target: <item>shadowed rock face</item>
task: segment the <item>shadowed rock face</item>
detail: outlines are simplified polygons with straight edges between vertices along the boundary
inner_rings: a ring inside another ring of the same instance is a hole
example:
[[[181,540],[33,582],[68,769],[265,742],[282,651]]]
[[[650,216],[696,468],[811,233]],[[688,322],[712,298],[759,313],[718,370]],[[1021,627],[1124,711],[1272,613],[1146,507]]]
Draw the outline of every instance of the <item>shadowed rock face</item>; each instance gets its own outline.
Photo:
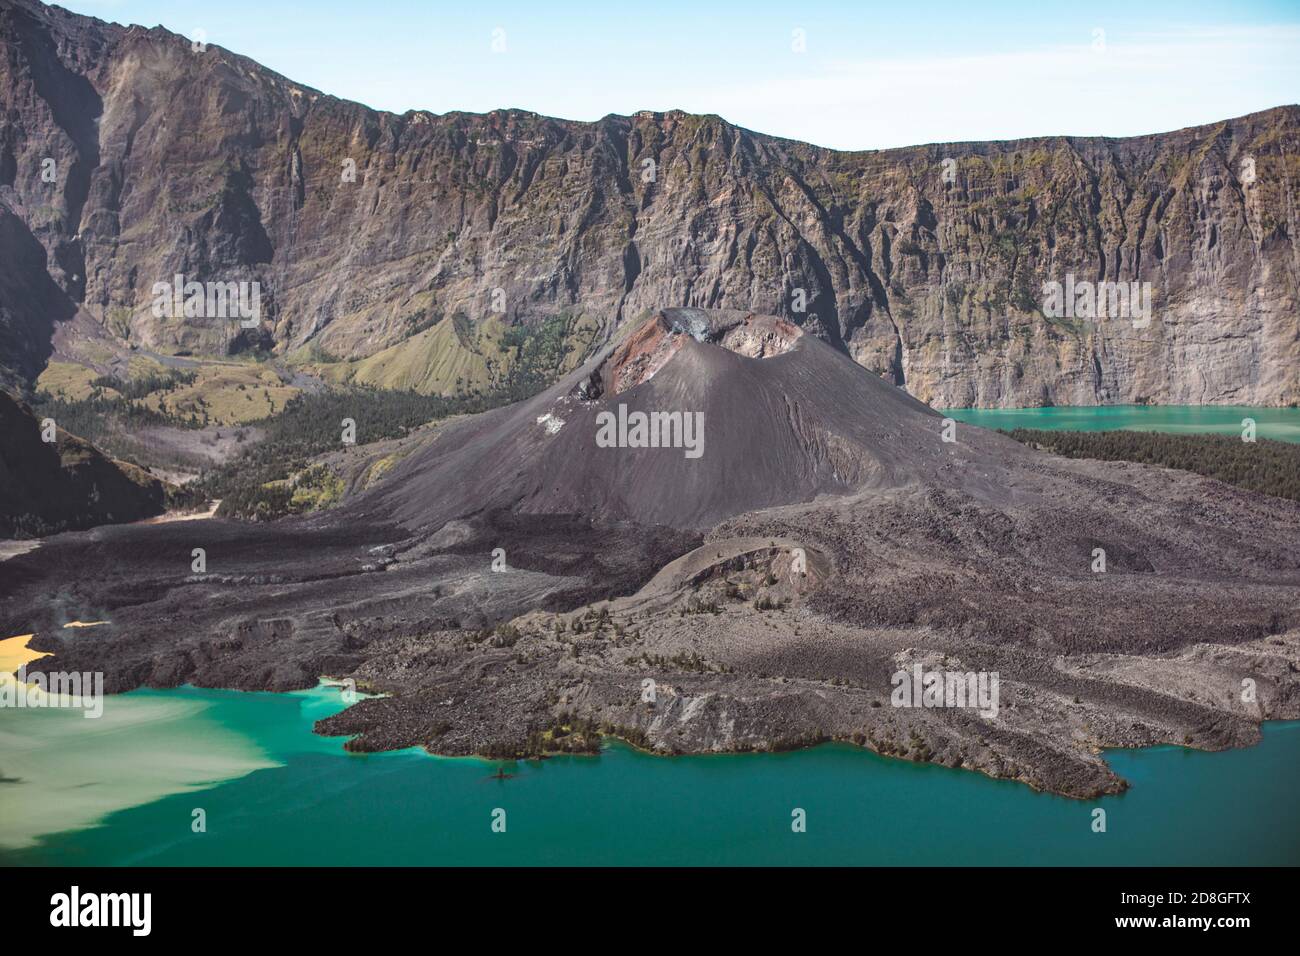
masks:
[[[0,537],[44,534],[58,531],[82,529],[105,523],[128,522],[162,513],[164,502],[163,483],[134,465],[109,459],[88,442],[57,429],[55,442],[42,441],[42,427],[28,408],[0,390],[0,527]]]
[[[1192,474],[1132,464],[1058,459],[971,425],[946,434],[940,416],[811,335],[792,335],[783,319],[745,314],[666,310],[636,327],[545,393],[518,405],[442,424],[381,483],[330,513],[266,525],[214,520],[60,535],[0,565],[0,633],[32,633],[49,669],[104,670],[109,690],[181,683],[275,689],[309,686],[322,674],[354,678],[391,696],[359,702],[318,729],[352,735],[353,750],[424,746],[441,753],[535,754],[553,748],[561,715],[665,753],[785,748],[827,739],[850,740],[886,753],[972,768],[1079,798],[1123,789],[1099,748],[1174,743],[1212,749],[1254,743],[1261,719],[1300,717],[1300,504],[1241,491]],[[601,447],[598,417],[621,405],[633,412],[676,410],[704,414],[702,455],[688,459],[681,448]],[[893,676],[916,669],[1000,676],[998,712],[892,706]],[[111,621],[84,634],[61,629],[75,619]],[[192,573],[191,548],[206,549],[207,573]],[[644,681],[655,681],[655,701],[643,700]],[[615,382],[622,390],[582,389],[592,383]]]
[[[76,314],[76,305],[55,283],[46,270],[46,253],[23,221],[8,208],[0,189],[0,387],[18,388],[37,377],[51,355],[55,323],[70,319]]]
[[[1298,400],[1296,200],[1300,110],[1292,105],[1204,127],[1126,139],[1061,137],[842,153],[753,133],[716,118],[668,111],[577,124],[517,111],[391,115],[323,95],[214,45],[201,52],[166,30],[116,26],[23,0],[0,5],[0,197],[47,255],[36,277],[0,279],[0,363],[30,377],[27,317],[10,290],[48,276],[68,300],[144,347],[218,353],[262,341],[284,354],[310,344],[344,360],[372,355],[439,321],[475,324],[490,315],[493,290],[501,290],[509,323],[584,314],[608,332],[665,306],[702,306],[781,315],[934,406],[1125,402],[1286,404]],[[201,280],[260,280],[265,321],[259,333],[236,337],[232,323],[154,317],[150,287],[178,273]],[[1154,291],[1152,324],[1045,319],[1039,311],[1044,281],[1148,281]],[[464,367],[426,355],[422,388],[452,390]],[[57,182],[40,179],[45,158],[57,160]],[[655,162],[653,182],[641,177],[646,159]]]

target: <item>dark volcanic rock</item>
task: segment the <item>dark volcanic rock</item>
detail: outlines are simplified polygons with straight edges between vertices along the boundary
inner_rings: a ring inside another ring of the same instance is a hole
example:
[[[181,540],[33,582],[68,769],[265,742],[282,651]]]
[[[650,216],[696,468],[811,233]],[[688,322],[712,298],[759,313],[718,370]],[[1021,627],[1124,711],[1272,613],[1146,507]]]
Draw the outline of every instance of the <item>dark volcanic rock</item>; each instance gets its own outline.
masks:
[[[175,683],[274,689],[307,686],[326,674],[386,693],[322,722],[321,731],[351,734],[359,751],[422,745],[443,753],[507,756],[590,749],[611,733],[662,753],[784,749],[833,738],[888,754],[970,768],[1081,798],[1124,788],[1099,755],[1104,747],[1172,743],[1214,749],[1254,743],[1262,719],[1300,717],[1300,504],[1248,492],[1188,473],[1127,463],[1059,459],[975,426],[957,425],[948,442],[938,414],[777,317],[669,310],[648,320],[534,400],[438,426],[379,485],[328,513],[266,525],[209,520],[61,535],[0,565],[0,633],[30,632],[50,668],[105,671],[110,690]],[[705,411],[704,454],[691,460],[678,448],[599,448],[595,416],[622,403],[636,410]],[[914,668],[1000,675],[997,713],[891,706],[892,674]],[[81,634],[60,627],[72,619],[111,621]],[[206,550],[206,572],[192,571],[192,548]],[[1091,570],[1097,547],[1110,558],[1103,573]]]

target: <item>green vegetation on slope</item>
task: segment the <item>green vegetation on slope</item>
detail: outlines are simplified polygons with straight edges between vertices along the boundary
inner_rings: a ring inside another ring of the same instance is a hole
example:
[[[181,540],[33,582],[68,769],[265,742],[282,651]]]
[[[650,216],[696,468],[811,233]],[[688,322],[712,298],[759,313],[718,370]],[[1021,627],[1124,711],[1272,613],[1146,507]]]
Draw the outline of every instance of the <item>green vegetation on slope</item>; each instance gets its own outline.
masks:
[[[299,390],[267,363],[200,359],[187,368],[170,368],[146,356],[132,356],[126,374],[100,374],[90,367],[66,362],[51,362],[37,381],[36,399],[62,400],[66,402],[118,400],[144,407],[169,417],[168,423],[181,426],[238,425],[276,414]]]
[[[400,437],[428,422],[455,415],[478,412],[517,400],[512,393],[486,397],[450,398],[413,392],[354,387],[296,396],[280,414],[258,423],[266,438],[222,465],[205,473],[190,489],[196,498],[221,499],[220,515],[269,520],[330,505],[340,497],[342,489],[312,468],[312,457],[341,448],[344,419],[354,422],[357,445]]]
[[[422,320],[420,329],[403,340],[363,359],[324,361],[329,354],[316,344],[305,350],[306,368],[331,382],[455,396],[484,395],[507,391],[533,391],[571,369],[586,355],[600,327],[589,317],[555,314],[538,323],[509,325],[495,314],[477,325],[460,313],[431,322]]]
[[[143,375],[125,380],[113,375],[101,375],[92,380],[90,384],[92,388],[112,390],[125,399],[132,400],[142,399],[157,392],[174,390],[180,386],[192,384],[197,377],[195,371],[171,369],[161,374],[151,371]]]
[[[1264,494],[1300,501],[1300,444],[1262,439],[1255,442],[1244,442],[1239,437],[1214,435],[1185,435],[1130,431],[1107,431],[1085,432],[1015,429],[1006,433],[1016,440],[1067,457],[1112,461],[1121,460],[1185,470]]]
[[[53,418],[59,426],[98,445],[114,451],[113,440],[122,429],[131,430],[157,425],[187,428],[201,427],[190,419],[154,409],[134,401],[102,393],[90,398],[75,400],[57,398],[38,392],[31,400],[31,407],[39,416]]]
[[[315,456],[341,448],[343,420],[354,421],[356,445],[401,437],[421,425],[454,415],[475,413],[528,398],[545,388],[575,360],[569,319],[559,315],[534,327],[516,326],[505,331],[500,344],[501,354],[509,357],[508,371],[500,388],[484,393],[449,396],[354,385],[314,394],[300,394],[288,403],[282,413],[256,423],[265,433],[265,439],[202,477],[191,489],[195,496],[222,500],[219,515],[267,520],[330,506],[342,497],[341,482],[324,474],[328,469],[310,467]]]

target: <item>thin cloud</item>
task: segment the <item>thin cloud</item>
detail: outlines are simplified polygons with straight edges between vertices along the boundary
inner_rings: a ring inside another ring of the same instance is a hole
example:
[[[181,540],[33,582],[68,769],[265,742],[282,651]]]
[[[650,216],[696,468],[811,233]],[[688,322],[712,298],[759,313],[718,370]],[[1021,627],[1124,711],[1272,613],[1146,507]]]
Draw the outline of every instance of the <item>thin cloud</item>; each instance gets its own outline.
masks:
[[[928,142],[1052,135],[1137,135],[1207,122],[1294,101],[1300,78],[1300,26],[1272,28],[1204,28],[1161,34],[1105,35],[1098,47],[1089,42],[998,54],[827,62],[820,65],[809,56],[798,71],[753,81],[751,77],[717,90],[681,94],[693,109],[720,114],[749,128],[844,149],[878,148]]]

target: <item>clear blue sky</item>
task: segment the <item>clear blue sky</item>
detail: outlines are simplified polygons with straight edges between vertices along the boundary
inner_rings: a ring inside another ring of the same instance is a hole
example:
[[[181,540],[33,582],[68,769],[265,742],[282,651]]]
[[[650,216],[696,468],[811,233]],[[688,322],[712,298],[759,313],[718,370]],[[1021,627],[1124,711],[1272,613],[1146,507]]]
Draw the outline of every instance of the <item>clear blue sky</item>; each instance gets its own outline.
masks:
[[[428,0],[65,0],[67,8],[117,22],[162,25],[186,36],[202,29],[208,39],[325,92],[387,110],[481,111],[510,106],[582,121],[641,109],[713,112],[748,128],[844,149],[1052,134],[1129,136],[1209,122],[1300,100],[1300,0],[1219,2],[1155,0],[1080,3],[907,0],[844,2],[698,2],[615,0],[596,2],[440,2]],[[504,31],[504,52],[492,51],[496,30]],[[802,30],[806,50],[796,53],[796,30]]]

